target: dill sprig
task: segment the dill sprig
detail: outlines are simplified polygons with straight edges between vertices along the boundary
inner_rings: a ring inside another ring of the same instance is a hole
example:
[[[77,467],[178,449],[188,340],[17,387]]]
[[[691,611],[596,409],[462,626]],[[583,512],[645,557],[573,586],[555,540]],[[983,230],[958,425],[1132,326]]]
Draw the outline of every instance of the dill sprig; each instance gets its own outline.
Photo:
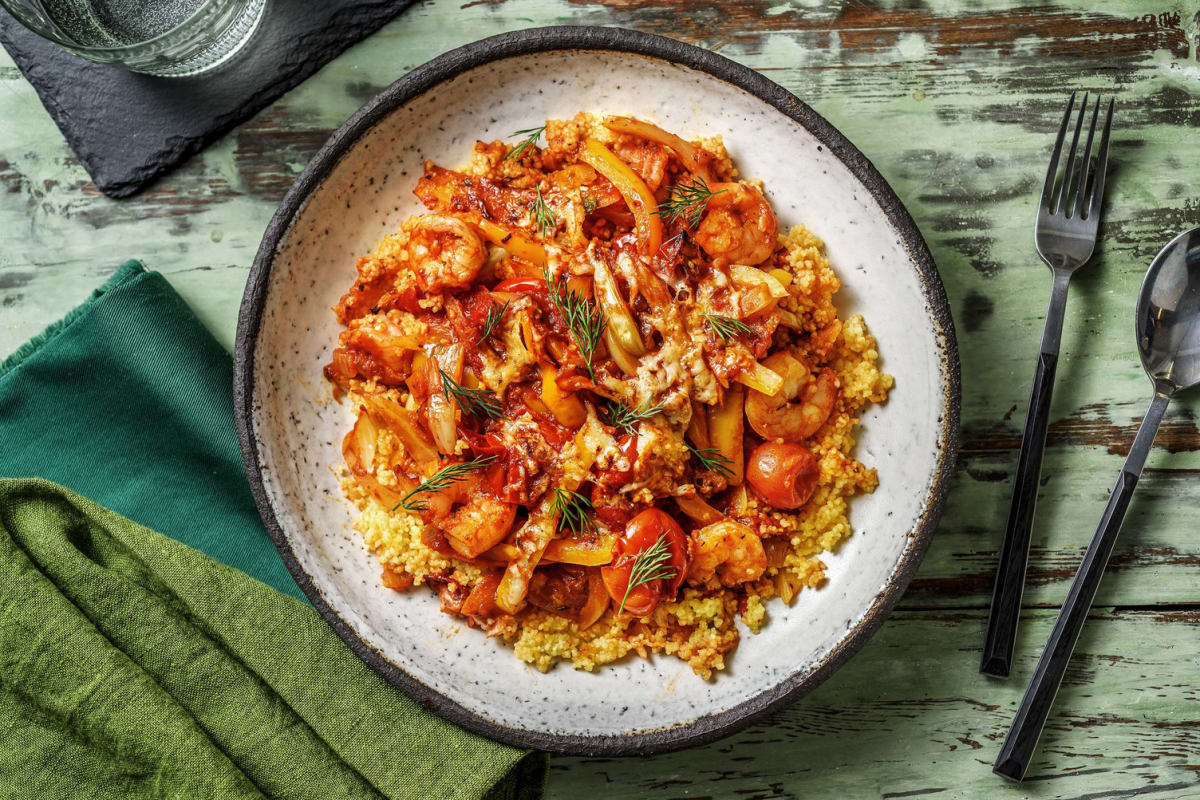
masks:
[[[590,515],[594,509],[589,499],[577,492],[557,487],[550,509],[551,513],[559,516],[557,530],[569,529],[578,535],[585,534],[592,536],[596,535],[597,529],[596,523]]]
[[[703,469],[716,473],[727,479],[733,478],[732,461],[715,448],[698,448],[689,442],[685,442],[685,447],[689,453],[697,459]]]
[[[676,577],[676,569],[667,563],[672,558],[668,544],[666,534],[662,534],[651,547],[639,553],[633,562],[626,589],[617,612],[618,616],[622,613],[628,598],[633,589],[659,580],[666,581]]]
[[[475,457],[472,461],[452,464],[446,466],[424,480],[415,488],[403,497],[399,503],[391,509],[394,513],[399,507],[414,513],[426,510],[428,504],[417,495],[427,493],[434,493],[442,491],[452,485],[464,480],[472,473],[481,469],[496,459],[494,455]]]
[[[481,344],[485,341],[493,334],[500,324],[512,301],[505,301],[502,305],[498,307],[493,304],[487,312],[481,333],[475,344]]]
[[[532,147],[534,147],[539,138],[546,129],[545,125],[539,127],[515,131],[511,136],[526,136],[526,138],[510,149],[503,160],[507,161],[518,158]]]
[[[482,389],[473,389],[465,387],[456,381],[444,370],[439,367],[443,390],[447,397],[452,397],[464,413],[483,417],[498,418],[502,416],[502,410],[499,401],[492,392]]]
[[[637,408],[632,408],[618,401],[608,400],[602,410],[603,422],[627,434],[636,435],[637,422],[650,418],[664,410],[664,406],[660,404],[650,405],[648,401],[643,401]]]
[[[606,329],[607,321],[596,305],[577,291],[569,289],[565,281],[561,281],[547,270],[543,273],[552,303],[562,316],[583,359],[590,378],[594,380],[593,357]]]
[[[545,237],[548,232],[553,232],[557,224],[557,217],[551,208],[546,204],[542,195],[541,186],[537,188],[536,198],[533,208],[533,216],[537,229],[539,235]]]
[[[703,317],[715,334],[723,341],[727,341],[739,335],[753,334],[753,330],[749,325],[738,319],[723,315],[705,313]]]
[[[683,220],[687,229],[693,228],[698,225],[710,199],[726,190],[711,191],[703,177],[697,176],[689,183],[677,183],[670,188],[666,201],[659,205],[656,211],[668,224],[676,220]]]

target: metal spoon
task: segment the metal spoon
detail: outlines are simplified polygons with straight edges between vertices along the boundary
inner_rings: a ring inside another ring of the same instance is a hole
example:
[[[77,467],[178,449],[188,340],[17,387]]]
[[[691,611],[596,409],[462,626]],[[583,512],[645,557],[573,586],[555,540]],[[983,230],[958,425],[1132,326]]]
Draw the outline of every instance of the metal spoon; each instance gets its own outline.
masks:
[[[1095,534],[1085,554],[992,771],[1015,782],[1023,779],[1098,587],[1147,456],[1170,399],[1177,392],[1200,383],[1200,225],[1177,236],[1153,260],[1141,286],[1136,319],[1137,344],[1144,369],[1154,385],[1154,397],[1136,435]]]

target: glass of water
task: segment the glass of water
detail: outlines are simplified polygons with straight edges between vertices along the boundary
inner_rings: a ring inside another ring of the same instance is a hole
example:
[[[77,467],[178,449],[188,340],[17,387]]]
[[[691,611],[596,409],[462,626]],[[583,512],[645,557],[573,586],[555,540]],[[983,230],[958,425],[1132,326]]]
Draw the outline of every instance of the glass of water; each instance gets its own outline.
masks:
[[[251,37],[261,20],[266,0],[0,0],[0,4],[33,31],[78,55],[96,62],[119,65],[131,70],[154,75],[178,77],[192,75],[212,69],[230,59]]]

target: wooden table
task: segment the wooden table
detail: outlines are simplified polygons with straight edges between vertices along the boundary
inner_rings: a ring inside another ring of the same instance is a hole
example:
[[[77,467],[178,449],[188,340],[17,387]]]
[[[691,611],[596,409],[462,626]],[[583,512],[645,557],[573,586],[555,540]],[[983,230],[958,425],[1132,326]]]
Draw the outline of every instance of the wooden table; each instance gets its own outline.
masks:
[[[771,76],[832,120],[874,161],[910,209],[934,252],[952,303],[963,361],[963,448],[956,483],[933,546],[902,605],[865,649],[815,693],[763,724],[711,746],[650,759],[554,759],[549,791],[552,798],[793,797],[1200,797],[1200,443],[1194,397],[1172,404],[1028,781],[1020,788],[1004,784],[989,771],[992,760],[1150,395],[1131,338],[1136,288],[1151,257],[1175,232],[1200,222],[1200,80],[1195,3],[1046,0],[1031,8],[1006,0],[851,3],[802,0],[735,0],[714,6],[689,0],[494,0],[466,3],[426,0],[150,190],[117,203],[96,192],[27,84],[0,50],[0,354],[7,353],[79,302],[123,259],[134,255],[165,274],[228,347],[248,266],[274,205],[328,133],[382,86],[444,50],[499,31],[558,23],[621,25],[659,33],[711,48]],[[1119,107],[1100,255],[1072,283],[1015,671],[1006,683],[983,678],[977,670],[983,623],[1050,280],[1030,245],[1034,200],[1066,92],[1074,87],[1117,93]]]

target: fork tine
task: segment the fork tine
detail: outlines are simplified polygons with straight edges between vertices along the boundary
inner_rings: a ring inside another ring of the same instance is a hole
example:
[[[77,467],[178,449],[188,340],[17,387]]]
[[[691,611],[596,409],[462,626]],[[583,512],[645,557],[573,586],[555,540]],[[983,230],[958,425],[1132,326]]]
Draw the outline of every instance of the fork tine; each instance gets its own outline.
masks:
[[[1092,195],[1086,219],[1090,220],[1100,212],[1102,206],[1108,156],[1110,133],[1115,103],[1114,97],[1109,104],[1096,162]]]
[[[1077,147],[1080,135],[1082,123],[1088,101],[1088,94],[1085,93],[1081,102],[1068,158],[1062,182],[1061,190],[1056,196],[1056,202],[1051,211],[1055,213],[1063,212],[1065,214],[1068,207],[1073,171],[1076,158]]]
[[[1059,158],[1068,123],[1073,109],[1076,93],[1072,91],[1052,153],[1041,199],[1041,205],[1048,209],[1053,210],[1051,203],[1051,195],[1054,189],[1056,172]]]
[[[1084,199],[1087,182],[1090,172],[1092,146],[1098,115],[1098,111],[1101,97],[1097,95],[1094,106],[1084,151],[1080,164],[1079,174],[1075,196],[1074,207],[1069,216],[1080,219],[1084,206]]]

